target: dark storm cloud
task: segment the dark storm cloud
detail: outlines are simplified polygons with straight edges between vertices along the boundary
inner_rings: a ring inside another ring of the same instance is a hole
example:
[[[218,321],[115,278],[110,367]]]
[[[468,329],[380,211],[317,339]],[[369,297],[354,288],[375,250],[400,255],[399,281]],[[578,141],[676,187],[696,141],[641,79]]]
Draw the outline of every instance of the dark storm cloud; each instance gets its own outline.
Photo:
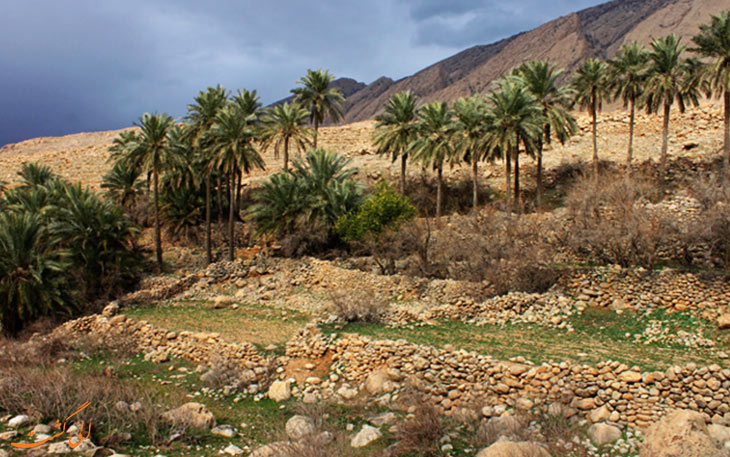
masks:
[[[54,0],[5,0],[0,21],[0,145],[31,137],[118,128],[130,125],[144,112],[165,112],[181,117],[197,91],[219,83],[230,89],[244,87],[257,90],[266,104],[285,96],[308,68],[329,68],[336,76],[349,76],[367,82],[384,75],[399,79],[467,47],[493,41],[570,11],[599,1],[554,2],[548,7],[539,1],[415,0],[333,1],[306,2],[293,0],[264,2],[248,0],[204,2],[189,0],[76,0],[67,3]]]

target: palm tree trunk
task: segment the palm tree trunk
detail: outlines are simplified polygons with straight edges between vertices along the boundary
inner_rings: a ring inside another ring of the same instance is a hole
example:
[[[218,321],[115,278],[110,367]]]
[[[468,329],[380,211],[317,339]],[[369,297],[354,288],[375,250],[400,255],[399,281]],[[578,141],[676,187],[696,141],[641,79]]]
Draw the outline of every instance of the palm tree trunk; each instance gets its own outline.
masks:
[[[599,170],[598,159],[597,132],[597,102],[594,88],[594,94],[592,98],[592,104],[591,108],[592,116],[592,128],[593,150],[593,159],[594,175],[595,183],[598,184],[598,176]]]
[[[440,218],[442,214],[442,195],[443,179],[443,175],[442,164],[439,164],[437,171],[437,187],[436,218]]]
[[[243,185],[242,180],[243,182],[243,170],[238,169],[236,175],[236,182],[237,180],[236,188],[236,211],[241,211],[241,201]]]
[[[314,130],[313,149],[317,149],[318,132],[319,124],[319,119],[315,114],[314,119]]]
[[[663,126],[662,141],[660,161],[660,175],[661,179],[664,179],[668,148],[668,137],[671,105],[671,101],[665,101],[664,106],[664,113]]]
[[[284,171],[288,171],[288,165],[289,157],[288,150],[289,138],[287,135],[285,138],[284,136],[283,154],[284,168],[283,166]]]
[[[506,207],[506,212],[509,213],[511,212],[511,159],[506,149],[505,149],[504,153],[505,171],[505,185]]]
[[[211,172],[208,168],[206,179],[206,258],[207,264],[212,263],[211,232]]]
[[[730,171],[730,90],[726,89],[724,93],[724,142],[725,168]]]
[[[403,195],[405,195],[406,191],[406,172],[407,154],[402,154],[401,157],[401,183],[400,181],[401,193]]]
[[[218,219],[219,223],[223,223],[224,219],[223,202],[223,187],[221,181],[220,170],[217,177],[217,194],[218,200],[217,204],[218,208]]]
[[[520,179],[519,170],[519,144],[520,138],[518,134],[517,141],[514,158],[514,162],[515,168],[514,172],[515,176],[514,183],[514,201],[517,206],[519,212],[520,202],[520,186],[519,177]]]
[[[635,97],[631,97],[630,102],[630,116],[629,137],[629,141],[627,153],[626,164],[626,178],[629,179],[631,174],[631,168],[633,157],[633,146],[635,123],[635,107],[636,102]]]
[[[229,199],[229,258],[230,262],[234,260],[234,199],[232,195]],[[231,170],[230,175],[229,183],[229,187],[232,188],[234,184],[235,179],[235,175],[234,170]]]
[[[478,204],[478,162],[475,158],[473,154],[471,156],[472,163],[473,185],[473,210],[476,215]]]
[[[155,221],[155,244],[156,258],[158,266],[159,271],[161,272],[163,268],[162,254],[161,237],[161,231],[159,215],[158,181],[158,175],[157,168],[155,168],[154,172],[154,199]]]
[[[537,178],[536,201],[536,205],[539,209],[541,203],[542,197],[542,166],[543,141],[541,137],[538,141],[537,154]],[[550,127],[546,126],[546,130]]]

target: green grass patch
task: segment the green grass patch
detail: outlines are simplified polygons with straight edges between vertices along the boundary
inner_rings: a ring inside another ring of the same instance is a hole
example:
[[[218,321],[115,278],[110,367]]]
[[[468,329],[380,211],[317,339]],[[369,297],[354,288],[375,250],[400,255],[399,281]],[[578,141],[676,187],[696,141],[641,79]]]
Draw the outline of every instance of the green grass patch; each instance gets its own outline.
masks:
[[[322,326],[325,332],[355,333],[382,339],[402,339],[419,344],[440,347],[450,344],[459,349],[464,349],[491,356],[501,360],[522,356],[536,363],[551,361],[568,361],[591,364],[611,360],[638,366],[645,370],[663,370],[673,365],[694,362],[700,365],[715,363],[727,365],[707,349],[695,349],[675,344],[643,343],[625,335],[643,331],[648,321],[659,316],[637,318],[635,314],[597,313],[590,312],[573,318],[574,332],[537,325],[519,324],[509,324],[502,326],[479,326],[453,321],[443,321],[439,325],[408,328],[391,328],[381,325],[352,323],[337,331],[333,325]],[[667,317],[669,324],[677,328],[688,329],[705,324],[694,318],[678,314]],[[729,341],[725,340],[717,344],[727,352],[730,347]]]

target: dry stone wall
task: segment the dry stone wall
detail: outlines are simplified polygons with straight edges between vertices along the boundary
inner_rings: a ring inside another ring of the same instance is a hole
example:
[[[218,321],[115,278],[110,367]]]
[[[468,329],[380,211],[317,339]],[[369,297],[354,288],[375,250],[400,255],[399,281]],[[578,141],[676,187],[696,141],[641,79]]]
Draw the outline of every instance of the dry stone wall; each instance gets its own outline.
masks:
[[[607,421],[644,428],[661,417],[669,410],[678,408],[698,411],[709,421],[727,424],[730,420],[730,370],[715,365],[700,367],[693,364],[671,367],[665,371],[647,372],[615,362],[603,362],[595,366],[558,362],[536,365],[521,358],[505,361],[496,360],[488,356],[451,348],[439,349],[402,341],[374,340],[358,335],[348,334],[336,339],[322,335],[316,328],[310,327],[301,331],[287,346],[287,356],[295,358],[318,358],[327,346],[344,379],[351,385],[363,384],[373,372],[386,372],[395,390],[409,384],[432,398],[446,414],[454,414],[463,409],[494,405],[509,405],[517,407],[556,403],[567,405],[594,422]]]
[[[53,332],[58,335],[69,335],[73,337],[88,335],[110,344],[118,344],[121,340],[130,342],[150,360],[161,363],[173,356],[206,366],[238,373],[240,377],[239,381],[244,387],[258,384],[268,376],[271,361],[262,356],[251,343],[230,343],[223,340],[218,333],[185,332],[173,332],[142,321],[131,319],[121,314],[115,314],[115,305],[110,305],[105,310],[104,315],[92,315],[64,323]]]

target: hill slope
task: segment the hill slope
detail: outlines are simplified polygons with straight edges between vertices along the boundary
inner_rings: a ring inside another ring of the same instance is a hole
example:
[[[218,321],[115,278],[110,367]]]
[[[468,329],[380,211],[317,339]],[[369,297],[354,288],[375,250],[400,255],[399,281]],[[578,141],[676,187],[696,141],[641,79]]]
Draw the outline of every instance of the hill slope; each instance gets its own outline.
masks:
[[[345,123],[369,119],[378,113],[391,94],[410,89],[425,102],[437,100],[452,101],[457,98],[485,91],[489,83],[516,65],[530,59],[548,59],[553,63],[572,72],[580,61],[588,57],[611,58],[622,44],[635,40],[648,45],[653,37],[674,33],[683,37],[686,44],[698,30],[700,24],[707,23],[710,15],[728,8],[727,0],[617,0],[556,19],[535,29],[489,45],[475,46],[426,68],[411,76],[397,81],[382,77],[349,96],[345,109]]]

